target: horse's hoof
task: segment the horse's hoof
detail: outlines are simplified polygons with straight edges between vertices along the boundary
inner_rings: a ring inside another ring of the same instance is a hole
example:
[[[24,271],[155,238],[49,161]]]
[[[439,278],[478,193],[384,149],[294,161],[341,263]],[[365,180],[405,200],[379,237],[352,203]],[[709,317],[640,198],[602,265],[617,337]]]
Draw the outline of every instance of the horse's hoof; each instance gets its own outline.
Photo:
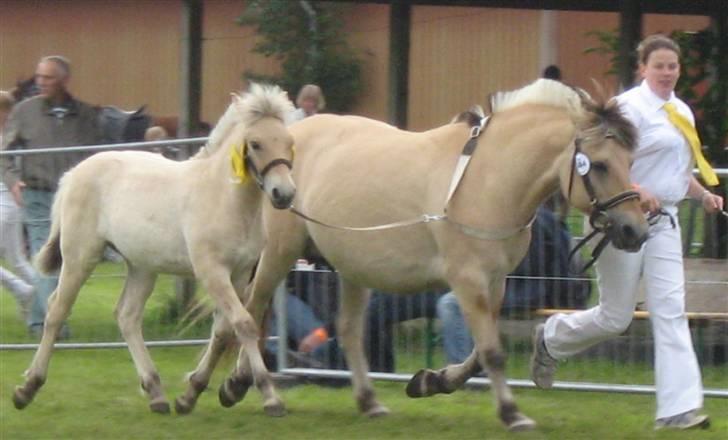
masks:
[[[448,394],[452,393],[455,389],[449,389],[445,384],[442,375],[436,371],[424,369],[417,372],[410,381],[406,388],[406,392],[409,397],[413,398],[428,397],[436,394],[443,393]]]
[[[150,402],[149,406],[151,411],[155,413],[164,414],[170,414],[170,407],[169,403],[165,400],[159,400]]]
[[[521,414],[520,414],[518,418],[508,425],[508,430],[512,432],[521,432],[534,430],[537,426],[535,421]]]
[[[251,384],[248,382],[243,380],[237,381],[229,378],[220,386],[218,395],[220,403],[223,407],[228,408],[233,406],[244,398]]]
[[[32,398],[29,398],[23,391],[22,387],[16,387],[12,398],[14,405],[16,409],[21,410],[25,408],[32,400]]]
[[[375,418],[382,417],[386,416],[390,414],[390,410],[386,407],[382,405],[376,405],[371,409],[364,414],[369,418]]]
[[[181,397],[175,398],[175,410],[177,414],[184,415],[191,413],[195,406],[195,401],[191,402]]]
[[[267,416],[272,417],[282,417],[286,415],[287,411],[283,403],[279,403],[275,404],[269,405],[264,405],[264,411]]]

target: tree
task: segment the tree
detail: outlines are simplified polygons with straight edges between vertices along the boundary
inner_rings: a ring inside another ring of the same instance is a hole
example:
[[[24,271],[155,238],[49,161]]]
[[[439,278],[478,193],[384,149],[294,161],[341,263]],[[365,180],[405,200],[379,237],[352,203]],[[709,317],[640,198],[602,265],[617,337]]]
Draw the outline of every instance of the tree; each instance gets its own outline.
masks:
[[[324,4],[316,1],[266,0],[252,0],[247,2],[245,10],[237,20],[239,24],[246,26],[254,26],[260,39],[254,47],[254,51],[268,57],[274,57],[281,61],[282,74],[275,76],[268,76],[249,71],[243,73],[247,79],[276,83],[293,95],[304,85],[310,83],[319,85],[325,93],[328,110],[334,112],[345,112],[349,110],[362,90],[361,67],[361,59],[347,43],[342,30],[343,26],[340,14],[345,5]]]

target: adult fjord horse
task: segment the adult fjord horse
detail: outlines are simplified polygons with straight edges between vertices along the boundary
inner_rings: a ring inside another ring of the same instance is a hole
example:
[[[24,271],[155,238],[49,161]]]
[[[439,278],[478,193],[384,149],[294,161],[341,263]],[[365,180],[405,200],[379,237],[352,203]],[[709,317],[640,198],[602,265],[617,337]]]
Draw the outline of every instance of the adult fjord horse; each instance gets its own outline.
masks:
[[[297,155],[293,173],[298,190],[295,207],[306,215],[333,226],[364,227],[407,221],[428,214],[442,215],[446,208],[446,219],[382,230],[348,231],[305,221],[289,212],[264,209],[264,222],[270,235],[248,293],[248,309],[259,323],[274,290],[310,237],[342,276],[342,288],[337,330],[351,373],[355,397],[361,412],[373,417],[389,411],[377,401],[370,381],[362,341],[364,314],[371,287],[386,292],[411,293],[450,286],[456,294],[475,342],[474,352],[463,364],[416,376],[408,387],[408,394],[415,397],[456,389],[481,365],[487,368],[501,419],[510,430],[529,429],[536,424],[518,410],[504,376],[505,359],[496,324],[503,297],[505,277],[525,255],[530,239],[530,223],[539,205],[559,187],[570,202],[586,213],[601,212],[594,217],[618,247],[635,252],[646,238],[647,225],[634,194],[630,192],[629,171],[634,139],[633,128],[614,106],[591,102],[557,81],[540,80],[522,89],[496,97],[488,127],[478,136],[472,124],[457,122],[420,133],[405,132],[383,123],[359,117],[322,115],[306,119],[289,127],[296,140]],[[476,149],[459,183],[449,198],[451,183],[465,143]],[[250,368],[243,362],[225,384],[228,390],[239,388],[241,397],[250,381]]]
[[[163,392],[159,376],[143,341],[141,327],[144,305],[153,289],[157,272],[197,277],[211,295],[217,308],[216,319],[224,319],[248,352],[257,354],[258,327],[243,307],[239,297],[247,283],[264,241],[261,214],[264,193],[276,208],[287,208],[295,195],[295,187],[290,175],[293,140],[283,124],[283,116],[294,108],[285,94],[277,87],[253,85],[242,97],[233,94],[233,101],[210,137],[210,154],[203,153],[186,162],[174,162],[154,153],[142,152],[107,152],[91,156],[63,176],[54,202],[50,237],[37,256],[36,263],[45,273],[60,268],[59,284],[51,298],[40,345],[26,374],[25,385],[16,388],[13,398],[16,408],[21,409],[29,404],[46,379],[48,365],[60,324],[66,319],[82,285],[102,257],[105,246],[110,243],[124,258],[128,268],[128,276],[115,314],[122,334],[127,343],[143,387],[150,399],[150,408],[155,412],[169,413],[169,405]],[[249,359],[256,382],[264,397],[266,410],[276,412],[282,407],[261,357],[255,355]]]

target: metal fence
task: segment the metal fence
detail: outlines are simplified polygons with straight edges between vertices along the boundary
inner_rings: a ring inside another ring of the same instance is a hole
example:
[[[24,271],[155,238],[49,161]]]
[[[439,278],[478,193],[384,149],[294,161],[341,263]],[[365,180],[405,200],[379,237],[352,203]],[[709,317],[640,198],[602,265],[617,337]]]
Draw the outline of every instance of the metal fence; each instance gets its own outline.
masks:
[[[347,378],[348,374],[333,326],[338,286],[337,274],[329,270],[299,265],[279,288],[275,300],[274,322],[269,326],[274,334],[287,336],[269,338],[266,356],[272,367],[283,373],[317,378],[322,380]],[[373,366],[372,378],[406,382],[416,370],[425,366],[438,368],[446,364],[436,304],[445,292],[430,292],[406,299],[384,293],[375,293],[372,303],[379,304],[379,310],[367,314],[370,324],[373,316],[393,315],[397,318],[378,320],[378,331],[368,331],[367,346]],[[555,384],[558,389],[651,393],[652,343],[647,321],[637,318],[626,333],[575,358],[563,369],[565,381]],[[73,319],[86,320],[84,333],[72,333],[71,341],[57,343],[55,347],[73,349],[126,347],[117,330],[111,312],[122,286],[125,271],[122,263],[110,261],[99,266],[83,289],[71,321],[73,331]],[[174,278],[163,275],[159,280],[145,315],[144,330],[149,346],[181,346],[206,344],[209,333],[209,318],[196,322],[177,307]],[[553,308],[554,304],[534,303],[524,307],[505,308],[500,326],[505,347],[510,356],[509,373],[511,385],[519,387],[533,386],[527,375],[528,356],[530,352],[530,332],[535,323],[543,319],[538,310]],[[699,320],[690,320],[698,357],[706,375],[706,396],[728,397],[728,380],[720,372],[728,362],[728,319]],[[184,148],[201,145],[207,138],[131,143],[96,146],[0,152],[0,155],[61,154],[133,149],[152,149],[173,157],[186,157]],[[326,339],[316,355],[298,350],[300,335],[294,337],[292,327],[286,318],[291,299],[312,305],[317,319],[327,328]],[[0,333],[0,350],[33,350],[38,346],[24,334],[21,323],[13,315],[12,305],[7,300],[0,302],[0,316],[5,322]],[[728,281],[688,277],[688,291],[714,289],[725,295],[728,291]],[[700,217],[686,216],[681,219],[684,232],[699,229]],[[581,216],[567,219],[573,236],[581,235]],[[686,239],[689,249],[699,249],[702,245],[694,235]],[[488,384],[488,377],[475,377],[469,383],[484,386]],[[527,276],[530,280],[558,281],[552,277]],[[84,297],[95,297],[95,304],[84,306]],[[204,303],[205,294],[199,293],[192,301]],[[597,296],[595,287],[589,300],[592,304]],[[108,310],[108,315],[97,316],[100,309]],[[719,175],[728,176],[728,170],[720,169]],[[567,305],[571,292],[566,290]],[[371,348],[378,337],[377,348]],[[573,277],[561,281],[575,281]]]

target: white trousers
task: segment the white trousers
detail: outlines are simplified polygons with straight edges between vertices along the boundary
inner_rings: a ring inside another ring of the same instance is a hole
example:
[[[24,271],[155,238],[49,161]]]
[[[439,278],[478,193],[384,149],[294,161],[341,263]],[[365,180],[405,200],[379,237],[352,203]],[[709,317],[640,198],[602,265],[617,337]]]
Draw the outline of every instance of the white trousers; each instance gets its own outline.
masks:
[[[629,326],[635,309],[640,278],[644,278],[647,304],[655,342],[655,381],[657,393],[657,406],[656,419],[667,417],[703,407],[703,392],[700,371],[693,347],[685,311],[685,288],[681,238],[679,225],[673,229],[667,217],[662,217],[659,223],[650,228],[650,237],[638,253],[630,253],[618,250],[611,245],[607,246],[596,264],[600,294],[599,303],[596,307],[568,315],[562,314],[554,315],[547,320],[545,328],[545,344],[550,354],[557,359],[567,358],[599,342],[621,334]],[[674,206],[664,208],[677,219],[677,210]]]
[[[0,189],[0,254],[12,267],[16,274],[4,268],[0,268],[0,283],[5,287],[19,300],[32,293],[33,285],[36,275],[34,270],[25,256],[25,244],[22,231],[22,215],[21,210],[15,203],[10,192],[1,184]]]

